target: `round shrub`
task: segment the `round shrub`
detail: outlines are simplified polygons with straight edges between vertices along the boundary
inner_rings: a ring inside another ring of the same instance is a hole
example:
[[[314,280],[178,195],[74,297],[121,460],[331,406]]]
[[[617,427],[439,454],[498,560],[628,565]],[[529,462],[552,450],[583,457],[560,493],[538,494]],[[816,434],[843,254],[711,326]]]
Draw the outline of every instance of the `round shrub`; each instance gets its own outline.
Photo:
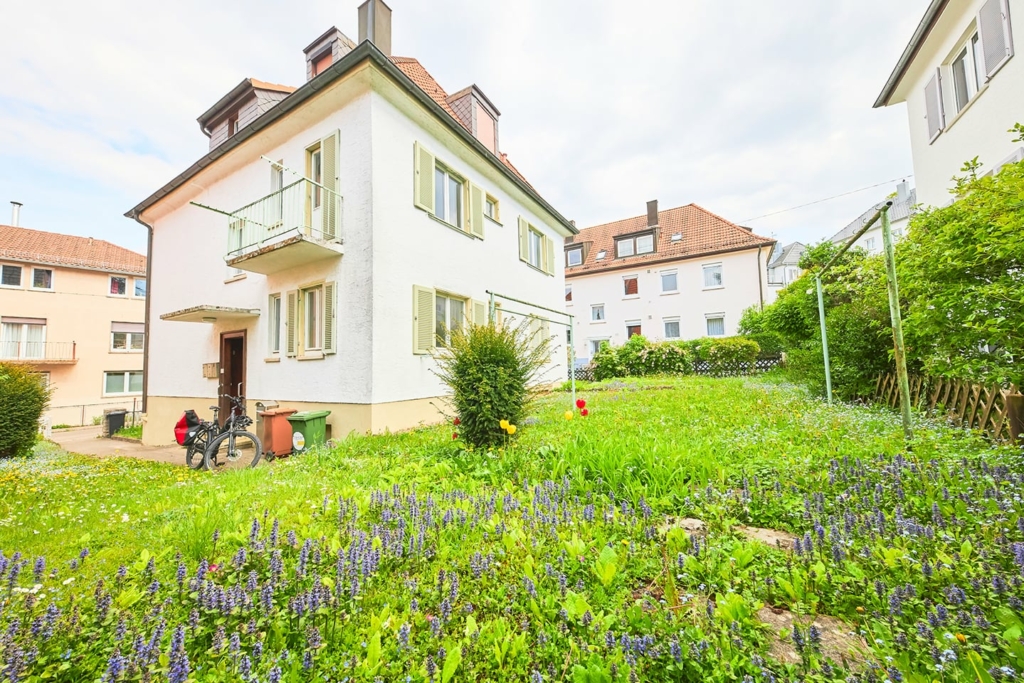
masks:
[[[517,328],[493,323],[486,325],[471,325],[464,329],[451,331],[449,344],[435,355],[438,363],[437,376],[450,388],[452,405],[459,420],[459,434],[469,445],[480,448],[490,448],[503,444],[509,436],[500,426],[502,419],[516,425],[525,417],[538,385],[542,380],[542,369],[550,362],[551,340],[532,330],[528,320]]]
[[[40,418],[49,403],[50,392],[43,384],[39,375],[17,365],[0,362],[0,457],[24,456],[30,452],[35,442]]]

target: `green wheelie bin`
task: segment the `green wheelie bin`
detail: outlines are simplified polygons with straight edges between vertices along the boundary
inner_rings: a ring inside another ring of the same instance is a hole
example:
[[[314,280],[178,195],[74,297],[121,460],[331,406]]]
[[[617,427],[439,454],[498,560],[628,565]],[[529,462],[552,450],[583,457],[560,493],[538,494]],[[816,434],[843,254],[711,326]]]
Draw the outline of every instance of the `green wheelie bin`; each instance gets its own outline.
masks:
[[[292,440],[292,450],[296,453],[301,453],[316,445],[323,445],[326,441],[326,419],[332,411],[302,411],[286,417],[293,429]]]

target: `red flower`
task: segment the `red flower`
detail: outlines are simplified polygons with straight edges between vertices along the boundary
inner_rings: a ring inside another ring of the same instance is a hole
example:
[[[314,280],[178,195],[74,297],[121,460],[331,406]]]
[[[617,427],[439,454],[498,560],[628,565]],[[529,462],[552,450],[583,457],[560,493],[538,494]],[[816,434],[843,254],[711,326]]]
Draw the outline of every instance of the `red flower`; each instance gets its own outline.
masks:
[[[455,417],[453,421],[453,425],[455,426],[459,426],[461,423],[461,421],[459,417]]]
[[[220,566],[217,564],[213,564],[211,563],[208,567],[208,571],[212,573],[216,572],[219,570]]]
[[[588,409],[584,408],[580,411],[581,416],[585,417],[588,416],[589,412]]]
[[[586,401],[582,399],[578,399],[576,402],[576,407],[581,410],[585,408],[586,404]]]
[[[453,432],[452,437],[453,440],[458,439],[458,433],[454,433]]]

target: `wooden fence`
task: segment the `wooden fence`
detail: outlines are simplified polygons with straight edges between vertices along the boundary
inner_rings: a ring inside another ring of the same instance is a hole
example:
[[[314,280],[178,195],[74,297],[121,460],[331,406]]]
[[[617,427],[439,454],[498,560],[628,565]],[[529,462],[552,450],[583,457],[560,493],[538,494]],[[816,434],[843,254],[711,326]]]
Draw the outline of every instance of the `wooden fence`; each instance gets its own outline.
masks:
[[[912,406],[930,415],[944,414],[955,426],[981,431],[994,441],[1011,441],[1013,437],[1011,426],[1011,410],[1007,400],[1009,396],[1018,393],[1016,386],[1004,387],[982,385],[960,380],[938,379],[912,375],[909,384]],[[875,400],[894,409],[899,409],[899,387],[895,373],[881,374],[876,383]]]

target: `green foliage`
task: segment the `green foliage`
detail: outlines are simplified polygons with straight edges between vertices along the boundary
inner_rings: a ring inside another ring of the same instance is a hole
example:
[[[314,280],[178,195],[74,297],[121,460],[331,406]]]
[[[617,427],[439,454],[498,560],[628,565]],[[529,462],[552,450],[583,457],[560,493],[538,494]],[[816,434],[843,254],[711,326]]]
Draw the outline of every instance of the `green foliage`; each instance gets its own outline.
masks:
[[[116,436],[134,439],[142,439],[142,424],[137,424],[139,425],[126,426],[116,432],[115,436]]]
[[[506,442],[508,435],[499,425],[503,419],[517,426],[526,415],[545,366],[550,361],[551,339],[532,332],[528,320],[517,327],[496,324],[472,325],[451,332],[449,344],[437,353],[437,375],[450,389],[452,406],[459,421],[459,433],[470,446],[481,448],[492,448]]]
[[[785,350],[785,343],[781,334],[775,331],[765,330],[765,314],[763,309],[758,306],[752,306],[744,310],[738,325],[739,334],[757,343],[760,348],[761,355],[776,355]]]
[[[22,366],[0,362],[0,458],[27,455],[35,442],[40,418],[49,401],[50,392],[42,383],[39,375],[31,372]]]
[[[705,338],[689,341],[651,342],[641,335],[635,335],[619,348],[604,343],[592,361],[595,379],[599,381],[619,377],[640,377],[652,375],[685,375],[694,372],[694,363],[698,361],[708,364],[708,373],[716,375],[736,372],[756,360],[761,350],[756,341],[744,337],[721,338]]]
[[[709,374],[718,375],[733,373],[738,369],[751,365],[757,358],[761,350],[757,342],[751,339],[742,337],[736,337],[714,338],[706,337],[690,342],[696,359],[707,364]]]

